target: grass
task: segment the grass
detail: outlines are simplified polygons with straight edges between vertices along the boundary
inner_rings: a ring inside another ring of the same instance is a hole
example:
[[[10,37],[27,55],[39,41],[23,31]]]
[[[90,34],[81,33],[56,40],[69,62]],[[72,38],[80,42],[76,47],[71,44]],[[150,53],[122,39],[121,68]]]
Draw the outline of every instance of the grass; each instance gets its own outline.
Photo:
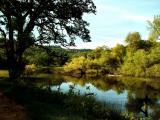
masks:
[[[8,70],[0,70],[0,78],[4,77],[8,77],[9,75]]]
[[[104,105],[101,104],[94,99],[90,97],[75,95],[72,91],[67,94],[66,94],[59,92],[51,92],[33,86],[19,85],[12,83],[8,81],[1,81],[0,84],[0,88],[4,93],[6,95],[17,103],[23,106],[24,106],[28,116],[33,120],[93,120],[105,120],[103,119],[110,120],[122,120],[125,118],[122,116],[117,112],[109,109]]]

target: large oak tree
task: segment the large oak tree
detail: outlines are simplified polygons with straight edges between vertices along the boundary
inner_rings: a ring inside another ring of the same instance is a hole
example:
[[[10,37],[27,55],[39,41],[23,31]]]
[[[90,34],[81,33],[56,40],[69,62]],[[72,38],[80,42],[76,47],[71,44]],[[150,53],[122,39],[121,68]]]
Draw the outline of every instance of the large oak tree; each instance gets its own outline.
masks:
[[[56,43],[60,44],[64,46],[70,45],[74,45],[74,42],[77,36],[81,38],[84,41],[90,41],[89,31],[87,27],[89,24],[82,18],[83,14],[88,13],[96,13],[96,8],[92,0],[1,0],[0,5],[0,31],[2,39],[0,41],[6,52],[8,66],[9,70],[9,74],[10,78],[14,79],[20,76],[24,69],[23,56],[24,51],[31,46],[36,45],[34,44],[41,45],[48,44],[52,41]]]

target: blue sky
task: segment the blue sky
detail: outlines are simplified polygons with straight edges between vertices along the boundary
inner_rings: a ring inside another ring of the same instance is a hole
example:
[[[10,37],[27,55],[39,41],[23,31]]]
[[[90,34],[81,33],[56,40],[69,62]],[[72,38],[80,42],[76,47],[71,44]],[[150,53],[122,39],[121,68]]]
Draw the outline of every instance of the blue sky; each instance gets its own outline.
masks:
[[[129,32],[133,32],[137,31],[140,32],[143,39],[147,39],[148,37],[149,30],[147,29],[148,23],[147,25],[147,20],[152,21],[155,15],[160,15],[160,0],[93,0],[95,4],[97,7],[97,11],[96,15],[91,14],[85,15],[84,14],[84,19],[88,21],[90,24],[89,29],[91,33],[92,42],[87,43],[83,43],[82,40],[77,40],[76,43],[77,47],[75,48],[89,48],[93,49],[99,46],[105,45],[109,47],[114,47],[117,43],[124,44],[124,40],[126,36]]]

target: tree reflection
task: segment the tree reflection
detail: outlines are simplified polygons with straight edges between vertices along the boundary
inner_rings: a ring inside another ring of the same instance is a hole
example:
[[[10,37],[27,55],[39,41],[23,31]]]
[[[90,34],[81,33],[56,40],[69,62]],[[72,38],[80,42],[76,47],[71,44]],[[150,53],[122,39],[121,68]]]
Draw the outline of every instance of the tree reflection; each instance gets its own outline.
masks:
[[[159,80],[155,80],[135,78],[128,78],[130,77],[124,78],[111,78],[107,77],[97,78],[98,77],[92,78],[88,77],[76,78],[68,76],[61,76],[61,78],[54,78],[54,82],[49,81],[49,86],[53,85],[55,81],[61,81],[56,83],[62,83],[62,81],[68,82],[71,82],[73,86],[70,86],[70,90],[74,91],[75,90],[71,88],[73,87],[74,89],[75,85],[80,85],[80,86],[85,88],[85,90],[90,92],[90,93],[94,92],[90,89],[90,85],[94,86],[96,88],[100,91],[105,92],[109,90],[112,90],[118,93],[119,94],[124,93],[122,92],[127,91],[127,101],[124,105],[127,111],[130,112],[134,113],[137,115],[148,116],[152,115],[154,119],[160,118],[160,103],[157,101],[159,101],[160,93],[160,82]],[[80,94],[80,90],[78,93]]]
[[[152,115],[153,118],[159,118],[160,108],[159,110],[160,104],[158,102],[160,94],[160,92],[159,94],[160,88],[158,89],[157,85],[160,85],[159,82],[160,84],[159,80],[149,80],[135,79],[135,81],[133,78],[126,80],[123,80],[125,87],[128,91],[128,102],[126,104],[126,109],[130,112],[132,112],[138,115],[140,115],[140,114],[147,117],[147,116]]]
[[[89,83],[96,87],[98,89],[102,91],[106,91],[111,89],[115,91],[119,94],[125,91],[126,89],[128,92],[128,97],[127,95],[128,101],[125,106],[127,110],[127,111],[132,112],[138,115],[142,115],[147,117],[150,115],[151,115],[155,118],[156,118],[160,117],[159,112],[160,114],[160,104],[158,103],[158,99],[160,95],[160,88],[156,87],[159,85],[160,87],[160,81],[154,81],[149,79],[133,78],[117,78],[119,79],[105,77],[101,78],[83,78],[79,79],[70,77],[65,77],[66,80],[75,83],[73,84],[78,84],[82,86],[84,86]]]
[[[154,96],[154,97],[152,96],[153,92],[155,91],[148,91],[146,90],[145,96],[143,92],[139,91],[129,91],[128,94],[128,102],[126,103],[126,107],[129,112],[132,112],[138,115],[142,114],[143,116],[148,117],[150,115],[152,115],[153,118],[159,118],[160,109],[158,108],[160,108],[160,104],[158,102],[158,96]],[[150,94],[151,92],[152,94]]]

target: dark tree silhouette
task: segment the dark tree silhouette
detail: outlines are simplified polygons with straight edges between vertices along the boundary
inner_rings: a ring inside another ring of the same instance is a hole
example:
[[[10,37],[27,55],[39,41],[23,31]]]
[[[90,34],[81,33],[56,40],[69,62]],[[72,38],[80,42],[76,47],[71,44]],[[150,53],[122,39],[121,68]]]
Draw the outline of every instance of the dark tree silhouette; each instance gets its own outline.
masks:
[[[52,42],[66,46],[70,45],[75,45],[74,41],[75,41],[76,37],[79,37],[85,42],[91,41],[90,40],[89,30],[87,29],[88,23],[82,18],[83,14],[88,13],[96,13],[96,8],[92,0],[1,0],[0,5],[0,31],[3,42],[6,52],[8,66],[9,70],[9,74],[10,78],[14,79],[20,76],[24,69],[24,65],[22,56],[25,50],[31,46],[36,45],[34,44],[40,45],[49,44],[52,40]]]

